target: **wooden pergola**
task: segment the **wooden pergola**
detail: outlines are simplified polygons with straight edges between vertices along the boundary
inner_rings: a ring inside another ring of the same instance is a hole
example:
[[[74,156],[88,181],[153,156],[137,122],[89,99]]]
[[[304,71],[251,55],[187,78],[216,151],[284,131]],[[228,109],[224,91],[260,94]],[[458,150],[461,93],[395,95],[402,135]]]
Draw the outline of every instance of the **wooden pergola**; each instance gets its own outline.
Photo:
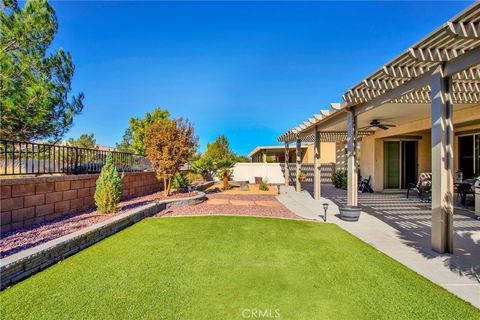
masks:
[[[347,91],[343,96],[343,102],[330,105],[330,110],[324,110],[280,136],[277,140],[285,143],[286,151],[289,144],[295,141],[298,148],[302,141],[313,141],[315,145],[315,158],[314,195],[316,199],[320,198],[320,174],[318,169],[320,153],[320,141],[347,141],[347,167],[348,177],[347,204],[355,207],[358,203],[357,191],[356,144],[361,137],[372,133],[357,130],[357,116],[388,103],[399,108],[404,104],[430,104],[432,148],[431,162],[432,176],[432,248],[441,253],[453,251],[453,125],[452,118],[454,105],[473,104],[480,104],[480,3],[476,2],[465,10]],[[325,129],[333,120],[346,122],[347,131],[343,132],[330,132]],[[300,169],[297,152],[297,177]],[[299,190],[299,183],[297,178],[297,190]]]

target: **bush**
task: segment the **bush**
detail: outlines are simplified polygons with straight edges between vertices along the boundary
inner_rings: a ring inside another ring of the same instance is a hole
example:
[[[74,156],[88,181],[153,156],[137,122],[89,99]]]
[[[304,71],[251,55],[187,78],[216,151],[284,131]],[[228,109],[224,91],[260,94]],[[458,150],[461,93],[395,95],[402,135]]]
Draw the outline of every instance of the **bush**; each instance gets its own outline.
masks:
[[[259,185],[259,190],[262,191],[268,191],[269,189],[269,187],[266,181],[264,180],[263,179]]]
[[[333,184],[336,188],[347,189],[347,180],[348,182],[347,176],[347,172],[344,170],[337,170],[336,172],[332,174],[332,182]]]
[[[189,182],[194,184],[196,183],[200,183],[205,182],[205,181],[204,177],[200,174],[192,172],[188,172],[187,175],[187,179],[188,177]]]
[[[122,185],[121,178],[115,167],[113,162],[113,158],[111,153],[109,153],[106,160],[105,164],[102,168],[100,175],[96,182],[96,188],[94,197],[96,206],[101,213],[113,213],[117,211],[117,205],[120,199],[122,191]]]
[[[189,187],[190,182],[187,176],[187,175],[182,172],[177,172],[174,176],[172,180],[172,188],[175,189],[179,190],[180,189],[185,189]]]

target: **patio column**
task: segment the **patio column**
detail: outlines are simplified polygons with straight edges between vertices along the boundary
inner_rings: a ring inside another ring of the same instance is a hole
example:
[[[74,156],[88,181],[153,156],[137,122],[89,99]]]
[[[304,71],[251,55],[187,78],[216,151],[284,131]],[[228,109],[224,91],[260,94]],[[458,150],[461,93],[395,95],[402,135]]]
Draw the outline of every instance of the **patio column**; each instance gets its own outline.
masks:
[[[431,133],[431,141],[432,151],[431,155],[432,183],[432,229],[431,233],[432,249],[440,253],[453,253],[453,149],[452,145],[453,141],[453,123],[452,121],[453,111],[451,99],[451,88],[452,84],[451,77],[443,77],[444,70],[442,65],[432,74],[431,93],[431,116],[432,120]]]
[[[299,139],[297,139],[296,144],[296,191],[299,192],[301,191],[301,186],[300,182],[299,177],[301,170],[301,140]]]
[[[320,160],[320,134],[317,129],[317,127],[315,127],[314,152],[314,199],[318,201],[321,197],[321,176],[320,165],[321,167]]]
[[[285,168],[284,172],[285,178],[285,186],[289,186],[290,173],[289,170],[289,146],[288,142],[285,142]]]
[[[267,162],[267,157],[266,150],[263,150],[262,155],[262,162],[265,163]]]
[[[352,206],[358,206],[357,192],[358,180],[356,166],[356,117],[352,109],[347,114],[347,181],[347,205]]]

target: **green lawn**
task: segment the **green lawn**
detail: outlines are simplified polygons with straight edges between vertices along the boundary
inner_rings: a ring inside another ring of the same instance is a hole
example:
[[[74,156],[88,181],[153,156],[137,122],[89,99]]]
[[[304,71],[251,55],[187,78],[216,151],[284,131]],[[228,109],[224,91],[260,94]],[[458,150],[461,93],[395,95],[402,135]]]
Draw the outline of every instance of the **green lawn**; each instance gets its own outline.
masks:
[[[136,318],[157,319],[242,319],[242,315],[253,320],[253,315],[273,318],[278,315],[283,319],[480,319],[480,311],[401,265],[334,225],[275,219],[239,217],[188,217],[182,218],[147,219],[0,293],[1,319],[132,319]]]

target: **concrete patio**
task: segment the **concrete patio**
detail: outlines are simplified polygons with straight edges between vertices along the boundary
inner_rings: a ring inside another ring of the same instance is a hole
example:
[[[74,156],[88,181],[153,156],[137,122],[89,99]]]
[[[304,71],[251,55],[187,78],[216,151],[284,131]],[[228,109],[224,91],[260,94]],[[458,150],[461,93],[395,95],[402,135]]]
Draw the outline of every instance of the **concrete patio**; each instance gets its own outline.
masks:
[[[389,256],[461,298],[480,308],[480,221],[475,220],[471,211],[455,209],[454,222],[454,254],[439,254],[431,249],[431,210],[429,204],[420,202],[416,196],[407,200],[404,194],[393,194],[377,193],[359,194],[359,203],[363,209],[359,222],[347,222],[339,219],[338,205],[345,204],[347,196],[346,191],[337,189],[330,185],[322,185],[322,196],[320,200],[313,200],[311,193],[312,187],[307,185],[302,192],[295,192],[294,187],[281,187],[281,194],[277,197],[288,209],[305,218],[323,221],[323,203],[329,203],[327,222],[334,223]]]

